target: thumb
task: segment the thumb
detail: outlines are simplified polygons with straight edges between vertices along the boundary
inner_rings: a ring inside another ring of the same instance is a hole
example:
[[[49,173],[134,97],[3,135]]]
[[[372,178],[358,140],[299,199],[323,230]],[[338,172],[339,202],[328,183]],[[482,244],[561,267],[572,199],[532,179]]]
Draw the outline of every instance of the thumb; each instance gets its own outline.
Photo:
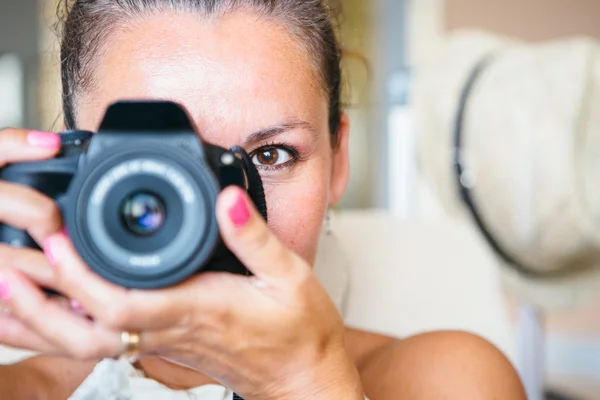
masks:
[[[233,186],[224,190],[217,200],[216,213],[221,235],[226,245],[248,269],[261,281],[265,284],[278,287],[285,286],[304,278],[310,272],[310,268],[300,257],[284,246],[269,228],[244,190]]]

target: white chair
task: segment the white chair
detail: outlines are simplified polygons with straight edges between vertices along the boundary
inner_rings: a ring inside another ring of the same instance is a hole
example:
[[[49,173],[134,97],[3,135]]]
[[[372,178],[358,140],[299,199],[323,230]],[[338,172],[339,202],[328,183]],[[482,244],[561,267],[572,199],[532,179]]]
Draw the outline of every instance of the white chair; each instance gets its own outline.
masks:
[[[464,330],[481,336],[497,346],[510,359],[514,361],[515,347],[496,260],[471,226],[458,218],[405,220],[394,217],[383,211],[365,210],[361,211],[344,211],[333,218],[332,229],[347,257],[349,268],[347,293],[343,311],[347,325],[400,338],[435,330]],[[334,287],[339,287],[340,267],[322,261],[329,251],[321,246],[316,272],[331,294]]]

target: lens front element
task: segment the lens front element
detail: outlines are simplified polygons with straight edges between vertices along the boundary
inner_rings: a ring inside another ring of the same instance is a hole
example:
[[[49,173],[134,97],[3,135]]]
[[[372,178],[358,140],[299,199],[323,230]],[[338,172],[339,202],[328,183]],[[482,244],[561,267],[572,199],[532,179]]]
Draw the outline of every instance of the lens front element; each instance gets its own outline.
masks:
[[[152,235],[159,231],[164,222],[166,213],[164,203],[158,196],[151,193],[139,192],[131,195],[124,200],[121,207],[121,219],[126,228],[133,234],[144,237]]]

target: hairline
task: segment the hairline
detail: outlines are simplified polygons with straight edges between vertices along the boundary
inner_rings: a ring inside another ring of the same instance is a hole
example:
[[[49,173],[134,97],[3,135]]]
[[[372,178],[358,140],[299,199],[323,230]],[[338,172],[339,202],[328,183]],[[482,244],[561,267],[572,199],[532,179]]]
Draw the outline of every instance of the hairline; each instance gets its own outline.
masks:
[[[243,13],[254,14],[263,22],[270,22],[290,36],[311,65],[310,69],[318,83],[320,89],[328,104],[331,102],[331,95],[324,72],[325,66],[323,56],[315,57],[311,54],[312,50],[310,40],[303,37],[297,24],[291,23],[285,23],[285,17],[272,13],[265,12],[256,7],[246,4],[235,7],[231,7],[207,14],[202,13],[190,7],[170,7],[166,5],[160,5],[153,9],[143,11],[144,15],[135,15],[127,14],[117,15],[111,14],[110,17],[115,19],[108,26],[107,31],[100,36],[91,40],[97,40],[97,48],[86,54],[83,63],[81,79],[77,82],[71,81],[71,103],[74,122],[77,126],[77,109],[86,94],[91,94],[100,84],[94,80],[94,72],[97,67],[97,61],[107,52],[111,37],[120,32],[126,32],[131,21],[136,19],[140,21],[152,15],[167,11],[174,13],[194,13],[209,23],[217,23],[222,19],[235,13]]]

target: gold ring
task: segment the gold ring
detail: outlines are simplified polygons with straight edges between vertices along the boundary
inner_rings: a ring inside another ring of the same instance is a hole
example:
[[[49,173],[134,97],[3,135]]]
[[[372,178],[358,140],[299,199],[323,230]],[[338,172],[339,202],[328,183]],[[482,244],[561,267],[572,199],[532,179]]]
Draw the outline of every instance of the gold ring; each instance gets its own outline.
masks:
[[[139,333],[125,332],[121,332],[121,353],[119,359],[131,363],[135,363],[138,359],[140,354],[141,340],[141,336]]]

